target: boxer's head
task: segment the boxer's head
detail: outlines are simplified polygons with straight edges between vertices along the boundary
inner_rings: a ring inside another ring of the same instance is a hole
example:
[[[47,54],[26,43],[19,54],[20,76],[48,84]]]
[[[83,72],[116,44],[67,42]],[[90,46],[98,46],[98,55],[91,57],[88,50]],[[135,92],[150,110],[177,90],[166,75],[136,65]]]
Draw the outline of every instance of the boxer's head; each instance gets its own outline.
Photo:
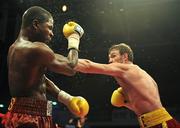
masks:
[[[46,10],[42,8],[37,6],[33,6],[26,10],[24,14],[23,15],[22,20],[22,24],[21,28],[24,29],[28,29],[31,33],[29,35],[31,39],[30,40],[34,41],[49,42],[51,39],[53,35],[52,28],[53,30],[53,18],[51,14],[51,13]]]
[[[117,62],[121,63],[125,63],[129,61],[133,62],[134,56],[133,58],[133,53],[132,49],[128,45],[124,43],[119,43],[121,44],[113,45],[111,46],[109,50],[109,63]]]

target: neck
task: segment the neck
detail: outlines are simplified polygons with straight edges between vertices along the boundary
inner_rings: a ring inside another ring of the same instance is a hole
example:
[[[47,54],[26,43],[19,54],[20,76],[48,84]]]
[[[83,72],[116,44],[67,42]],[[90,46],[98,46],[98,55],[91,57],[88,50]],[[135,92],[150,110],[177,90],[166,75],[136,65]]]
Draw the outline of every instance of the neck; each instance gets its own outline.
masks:
[[[29,28],[21,28],[18,38],[20,39],[27,40],[33,42],[34,42],[32,33],[33,33],[31,29]]]

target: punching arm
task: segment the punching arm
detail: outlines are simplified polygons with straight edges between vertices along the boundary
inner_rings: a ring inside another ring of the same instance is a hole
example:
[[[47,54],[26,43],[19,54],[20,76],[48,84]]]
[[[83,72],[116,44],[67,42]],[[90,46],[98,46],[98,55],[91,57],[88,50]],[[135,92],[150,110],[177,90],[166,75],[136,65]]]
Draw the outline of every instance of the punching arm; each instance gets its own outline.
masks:
[[[99,74],[101,74],[113,76],[121,76],[127,69],[128,71],[128,66],[124,64],[117,63],[105,64],[96,63],[86,59],[79,59],[78,62],[77,66],[74,69],[77,71],[84,73]]]

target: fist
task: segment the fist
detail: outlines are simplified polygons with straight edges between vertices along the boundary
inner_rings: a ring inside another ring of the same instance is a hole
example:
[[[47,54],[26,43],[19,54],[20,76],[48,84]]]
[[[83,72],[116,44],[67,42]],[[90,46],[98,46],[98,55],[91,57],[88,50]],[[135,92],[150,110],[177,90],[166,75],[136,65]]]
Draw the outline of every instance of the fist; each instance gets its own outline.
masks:
[[[120,87],[112,93],[111,99],[111,103],[112,105],[117,107],[121,107],[125,105],[125,97],[124,96],[122,87]]]
[[[89,105],[85,98],[78,96],[77,97],[73,97],[69,103],[69,105],[67,106],[71,112],[75,115],[79,117],[83,117],[87,115],[89,111]]]
[[[80,36],[81,38],[84,33],[84,31],[81,26],[76,23],[71,21],[64,25],[63,29],[63,33],[66,38],[67,38],[68,42],[68,49],[74,49],[79,50]]]
[[[67,23],[66,23],[63,28],[63,33],[66,38],[68,38],[71,34],[76,33],[78,33],[81,38],[84,33],[84,31],[82,27],[78,24],[72,21]]]

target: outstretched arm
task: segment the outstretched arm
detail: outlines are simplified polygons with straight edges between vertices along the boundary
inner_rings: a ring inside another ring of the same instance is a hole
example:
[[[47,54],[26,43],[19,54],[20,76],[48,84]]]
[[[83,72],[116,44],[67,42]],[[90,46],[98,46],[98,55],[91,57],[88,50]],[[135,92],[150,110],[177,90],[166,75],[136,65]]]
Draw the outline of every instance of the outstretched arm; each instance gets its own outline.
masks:
[[[96,63],[86,59],[79,59],[78,62],[77,66],[74,69],[77,71],[84,73],[99,74],[101,74],[113,76],[121,76],[127,69],[128,71],[128,66],[124,64],[117,63],[105,64]]]

